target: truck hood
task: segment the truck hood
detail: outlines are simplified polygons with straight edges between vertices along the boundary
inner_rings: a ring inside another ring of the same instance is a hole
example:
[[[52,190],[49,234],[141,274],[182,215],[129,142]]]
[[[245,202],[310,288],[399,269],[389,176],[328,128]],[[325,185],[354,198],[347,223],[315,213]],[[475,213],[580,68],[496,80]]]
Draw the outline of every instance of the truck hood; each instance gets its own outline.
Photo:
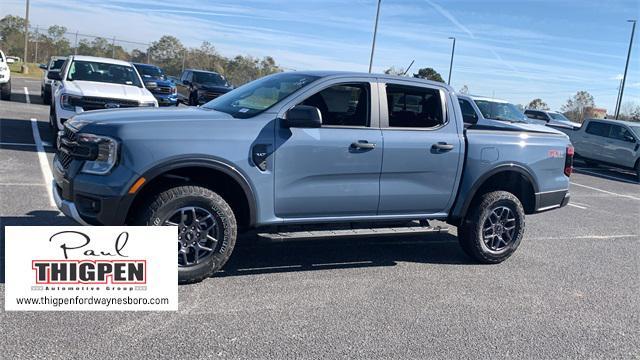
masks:
[[[128,99],[142,101],[153,101],[154,99],[151,93],[147,89],[134,86],[110,83],[98,82],[76,80],[74,81],[65,81],[66,92],[70,93],[74,95],[121,99]]]
[[[200,89],[208,91],[224,93],[228,92],[233,89],[229,87],[217,85],[210,83],[204,83],[199,86]]]
[[[158,85],[156,86],[169,87],[175,87],[175,83],[170,80],[157,79],[149,78],[144,78],[143,80],[145,84],[145,86],[149,83],[154,83]]]
[[[235,120],[231,115],[213,110],[207,110],[200,108],[190,107],[188,108],[133,108],[119,109],[99,110],[83,113],[75,116],[67,122],[70,126],[78,130],[83,130],[100,134],[102,129],[109,127],[117,127],[141,125],[148,129],[153,129],[158,126],[162,127],[175,124],[181,127],[186,127],[195,122],[200,123],[205,121],[228,120]]]

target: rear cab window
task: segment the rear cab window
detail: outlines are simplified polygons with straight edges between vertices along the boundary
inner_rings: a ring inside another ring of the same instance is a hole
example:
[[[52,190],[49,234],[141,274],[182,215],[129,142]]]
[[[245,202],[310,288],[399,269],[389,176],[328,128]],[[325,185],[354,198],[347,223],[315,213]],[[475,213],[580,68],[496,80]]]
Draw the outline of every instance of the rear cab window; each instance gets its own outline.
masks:
[[[475,125],[478,121],[478,116],[475,110],[469,101],[465,99],[460,99],[459,97],[459,103],[463,117],[463,122],[464,120],[465,125]]]
[[[610,124],[594,121],[588,123],[586,130],[584,131],[589,134],[598,136],[607,137],[609,136],[610,128]]]
[[[435,128],[444,125],[445,121],[441,93],[438,89],[406,85],[393,84],[389,83],[386,86],[389,128]]]

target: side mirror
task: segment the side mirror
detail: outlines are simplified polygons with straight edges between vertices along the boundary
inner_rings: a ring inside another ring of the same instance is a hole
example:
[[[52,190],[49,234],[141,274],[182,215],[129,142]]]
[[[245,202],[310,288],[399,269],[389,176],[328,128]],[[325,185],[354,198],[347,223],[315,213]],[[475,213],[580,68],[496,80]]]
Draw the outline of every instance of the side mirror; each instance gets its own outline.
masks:
[[[624,137],[625,141],[633,143],[637,142],[636,141],[636,140],[633,136],[629,135],[625,135]]]
[[[43,70],[47,70],[48,69],[47,65],[43,64],[39,64],[39,68]]]
[[[183,80],[182,83],[183,85],[190,86],[191,84],[192,83],[188,80]]]
[[[322,116],[320,111],[317,107],[305,105],[298,105],[287,111],[286,116],[282,123],[284,128],[317,128],[321,127],[322,123]]]
[[[61,76],[60,71],[49,71],[47,74],[47,78],[51,80],[62,81],[62,77]]]

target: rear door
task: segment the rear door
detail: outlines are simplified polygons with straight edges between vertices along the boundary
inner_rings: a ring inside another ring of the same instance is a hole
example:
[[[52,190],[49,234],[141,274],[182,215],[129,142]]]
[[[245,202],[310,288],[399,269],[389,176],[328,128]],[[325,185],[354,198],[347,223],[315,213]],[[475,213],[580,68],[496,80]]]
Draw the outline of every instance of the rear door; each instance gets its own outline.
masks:
[[[590,121],[581,137],[579,145],[576,145],[576,152],[580,155],[594,160],[607,161],[611,160],[609,155],[605,148],[606,147],[610,129],[610,125],[607,123],[596,121]]]
[[[384,157],[380,181],[380,203],[378,213],[382,215],[403,214],[427,214],[446,213],[453,200],[454,189],[457,183],[464,149],[461,133],[453,113],[454,107],[447,102],[448,97],[443,87],[432,86],[416,82],[397,80],[381,84],[381,127],[385,144]]]
[[[629,167],[633,167],[635,164],[637,149],[638,149],[637,140],[630,130],[623,126],[615,124],[611,124],[610,127],[609,137],[607,141],[606,151],[609,158],[609,162],[622,166]]]
[[[320,110],[323,122],[321,128],[284,128],[279,126],[276,132],[275,171],[275,213],[280,218],[322,218],[375,215],[378,209],[380,168],[382,164],[383,144],[379,122],[377,83],[365,78],[331,79],[313,86],[285,107],[285,111],[298,104],[314,106]]]

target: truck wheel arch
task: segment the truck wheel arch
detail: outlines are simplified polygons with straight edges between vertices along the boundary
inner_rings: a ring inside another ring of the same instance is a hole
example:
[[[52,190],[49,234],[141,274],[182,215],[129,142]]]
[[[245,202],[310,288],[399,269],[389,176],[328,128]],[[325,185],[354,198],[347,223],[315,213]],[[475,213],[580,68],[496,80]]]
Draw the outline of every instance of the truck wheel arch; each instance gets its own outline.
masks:
[[[535,212],[537,205],[536,195],[539,191],[539,186],[531,172],[522,165],[514,164],[502,164],[485,173],[476,180],[468,191],[466,196],[461,204],[457,204],[457,199],[450,217],[451,224],[458,224],[463,220],[472,204],[479,196],[488,191],[499,190],[503,190],[513,193],[521,202],[527,214]],[[509,179],[515,177],[521,179],[517,183],[511,182],[500,182],[500,180]]]
[[[242,210],[247,214],[236,214],[240,216],[238,220],[240,226],[240,218],[244,218],[243,225],[247,227],[255,226],[257,215],[257,209],[255,193],[247,178],[238,169],[222,160],[205,157],[178,157],[156,165],[144,172],[142,176],[146,180],[144,184],[130,201],[127,219],[131,219],[136,207],[142,204],[149,193],[156,191],[158,187],[162,187],[172,183],[176,184],[193,180],[201,180],[206,179],[210,181],[196,181],[204,185],[210,185],[220,180],[227,185],[225,191],[213,188],[214,191],[220,191],[221,196],[228,195],[233,191],[237,198],[226,200],[234,205],[238,205],[234,211]],[[222,175],[217,177],[211,177],[211,175]]]

